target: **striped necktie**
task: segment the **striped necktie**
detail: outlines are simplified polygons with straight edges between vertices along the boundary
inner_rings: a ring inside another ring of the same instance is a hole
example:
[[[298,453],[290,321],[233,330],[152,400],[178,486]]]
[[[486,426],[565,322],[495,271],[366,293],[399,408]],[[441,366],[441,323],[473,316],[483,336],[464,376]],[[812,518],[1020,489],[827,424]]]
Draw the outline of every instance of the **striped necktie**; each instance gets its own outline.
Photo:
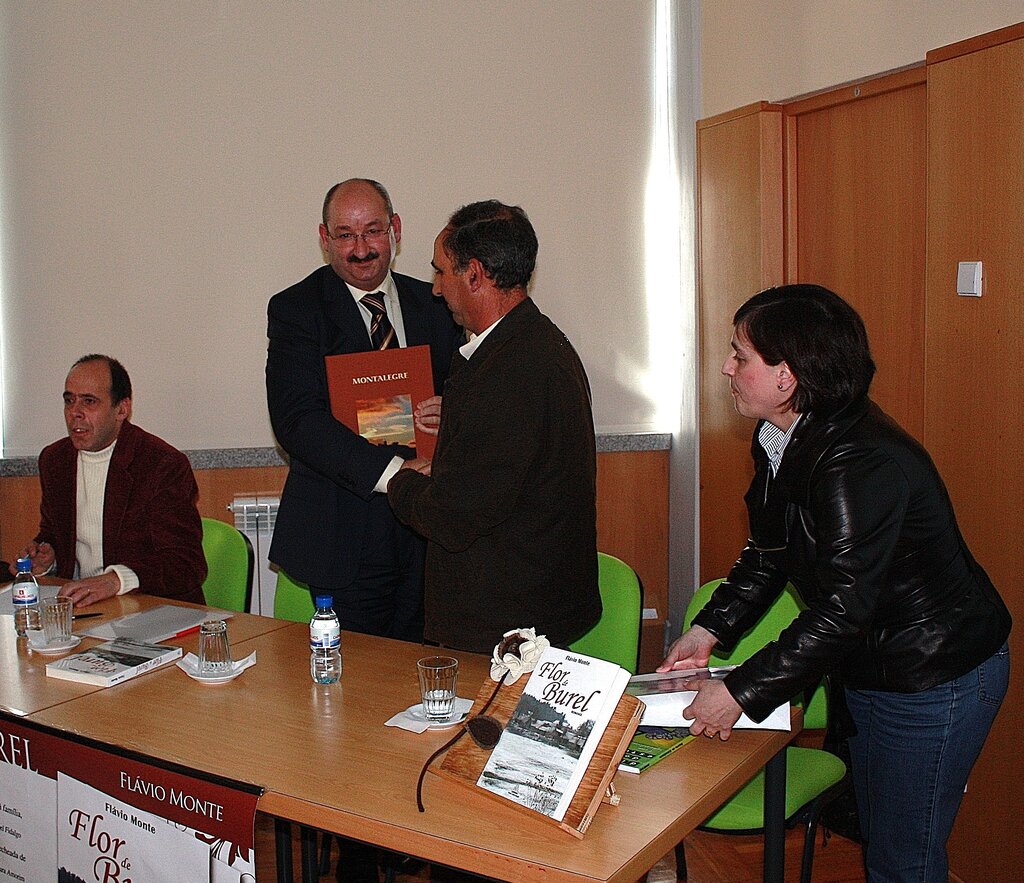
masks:
[[[361,299],[361,303],[371,312],[370,335],[371,343],[374,349],[381,350],[392,348],[397,348],[399,344],[395,330],[388,317],[385,304],[383,292],[377,292],[364,295]]]

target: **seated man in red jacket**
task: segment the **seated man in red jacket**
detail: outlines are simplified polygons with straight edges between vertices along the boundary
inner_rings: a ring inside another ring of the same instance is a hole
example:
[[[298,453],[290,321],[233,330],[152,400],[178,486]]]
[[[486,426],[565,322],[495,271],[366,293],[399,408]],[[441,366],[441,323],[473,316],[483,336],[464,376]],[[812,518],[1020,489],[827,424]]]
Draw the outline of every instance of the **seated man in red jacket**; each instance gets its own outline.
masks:
[[[49,573],[73,580],[62,587],[60,594],[71,598],[77,608],[132,590],[203,604],[201,586],[207,571],[202,545],[202,525],[196,506],[198,488],[188,460],[180,451],[130,423],[132,404],[131,381],[120,362],[105,355],[87,355],[75,362],[67,376],[63,398],[68,437],[45,447],[38,458],[42,492],[40,533],[19,555],[32,558],[34,574]]]

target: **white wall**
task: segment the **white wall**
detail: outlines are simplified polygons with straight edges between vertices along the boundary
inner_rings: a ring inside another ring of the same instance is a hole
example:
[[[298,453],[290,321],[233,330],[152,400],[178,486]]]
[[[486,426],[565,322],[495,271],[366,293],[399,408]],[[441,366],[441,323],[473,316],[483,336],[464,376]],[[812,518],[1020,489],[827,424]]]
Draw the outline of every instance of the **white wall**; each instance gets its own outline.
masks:
[[[707,117],[761,100],[783,100],[923,61],[928,51],[1024,20],[1024,4],[1019,0],[832,0],[702,0],[701,11],[702,116]]]
[[[650,154],[653,2],[380,2],[376,3],[201,0],[185,3],[39,0],[0,4],[0,291],[6,456],[31,455],[63,432],[59,401],[67,366],[85,351],[110,352],[126,363],[135,384],[135,420],[183,449],[272,445],[264,397],[265,307],[270,296],[321,264],[316,228],[323,194],[334,181],[358,174],[380,179],[391,191],[405,234],[396,269],[427,279],[432,240],[452,209],[478,198],[494,197],[523,205],[537,228],[541,246],[533,296],[573,340],[591,376],[599,431],[676,430],[655,418],[657,391],[645,388],[650,358],[643,272],[643,194]]]

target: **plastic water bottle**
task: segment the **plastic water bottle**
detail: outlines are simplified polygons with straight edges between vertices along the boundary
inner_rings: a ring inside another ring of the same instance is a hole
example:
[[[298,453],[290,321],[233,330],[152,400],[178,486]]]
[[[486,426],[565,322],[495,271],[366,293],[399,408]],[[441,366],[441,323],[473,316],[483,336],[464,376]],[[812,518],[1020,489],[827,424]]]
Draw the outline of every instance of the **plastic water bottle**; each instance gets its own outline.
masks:
[[[311,652],[310,669],[313,682],[320,684],[331,684],[339,682],[342,672],[342,663],[339,620],[332,606],[333,598],[327,594],[315,597],[316,611],[310,623],[310,648]]]
[[[35,577],[32,572],[32,560],[26,557],[17,559],[17,574],[14,579],[12,590],[12,598],[14,609],[14,619],[17,636],[26,637],[29,630],[40,629],[39,593],[39,587]]]

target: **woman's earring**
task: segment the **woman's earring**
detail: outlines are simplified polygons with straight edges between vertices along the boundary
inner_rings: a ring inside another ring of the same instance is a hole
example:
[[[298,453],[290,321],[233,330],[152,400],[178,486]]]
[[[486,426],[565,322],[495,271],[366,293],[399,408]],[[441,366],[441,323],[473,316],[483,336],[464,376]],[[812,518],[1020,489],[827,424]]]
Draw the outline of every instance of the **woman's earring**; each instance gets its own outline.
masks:
[[[784,389],[784,385],[781,383],[779,383],[778,386],[778,390],[782,391]]]

